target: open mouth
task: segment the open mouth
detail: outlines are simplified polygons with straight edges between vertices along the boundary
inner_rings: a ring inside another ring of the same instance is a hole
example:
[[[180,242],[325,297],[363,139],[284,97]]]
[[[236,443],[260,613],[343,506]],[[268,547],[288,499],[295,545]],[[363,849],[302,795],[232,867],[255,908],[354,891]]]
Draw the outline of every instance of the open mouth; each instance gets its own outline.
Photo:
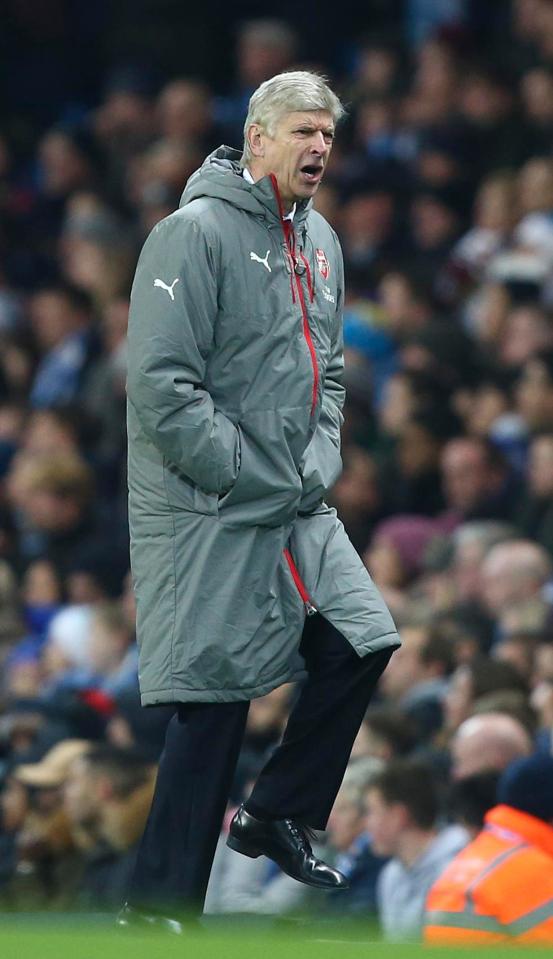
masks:
[[[323,165],[309,164],[302,167],[300,171],[303,178],[308,182],[313,183],[318,182],[322,176],[323,170]]]

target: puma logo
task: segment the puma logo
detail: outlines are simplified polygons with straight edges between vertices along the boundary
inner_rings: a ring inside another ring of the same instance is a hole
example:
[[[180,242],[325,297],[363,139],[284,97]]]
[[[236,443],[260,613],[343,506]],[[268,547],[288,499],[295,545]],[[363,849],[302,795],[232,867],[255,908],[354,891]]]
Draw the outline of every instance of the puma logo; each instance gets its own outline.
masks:
[[[175,299],[173,289],[175,285],[180,281],[177,277],[169,287],[165,282],[158,278],[154,279],[154,287],[158,287],[166,291],[171,298],[172,302]]]
[[[264,258],[259,257],[254,251],[250,252],[250,257],[252,261],[258,262],[264,265],[268,271],[268,272],[272,272],[271,268],[268,262],[268,258],[271,250],[268,250]]]

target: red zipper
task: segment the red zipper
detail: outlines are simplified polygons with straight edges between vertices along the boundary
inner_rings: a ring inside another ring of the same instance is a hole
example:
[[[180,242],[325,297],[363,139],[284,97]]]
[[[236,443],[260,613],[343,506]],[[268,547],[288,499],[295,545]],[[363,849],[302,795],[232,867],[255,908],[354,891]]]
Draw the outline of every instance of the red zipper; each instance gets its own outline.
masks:
[[[311,413],[313,415],[317,402],[319,379],[319,374],[315,348],[312,339],[308,321],[308,315],[302,283],[299,275],[294,270],[294,275],[299,297],[303,321],[303,332],[310,353],[313,370],[313,383]],[[281,223],[286,244],[291,256],[294,265],[297,261],[295,247],[290,244],[290,237],[293,232],[293,228],[290,221],[285,221],[276,175],[270,174],[279,209]],[[302,253],[300,255],[307,268],[307,279],[311,301],[313,300],[310,269],[307,261]]]
[[[316,608],[311,601],[310,597],[288,548],[284,548],[284,555],[287,561],[290,571],[299,594],[303,601],[305,606],[307,615],[310,616],[317,612]]]

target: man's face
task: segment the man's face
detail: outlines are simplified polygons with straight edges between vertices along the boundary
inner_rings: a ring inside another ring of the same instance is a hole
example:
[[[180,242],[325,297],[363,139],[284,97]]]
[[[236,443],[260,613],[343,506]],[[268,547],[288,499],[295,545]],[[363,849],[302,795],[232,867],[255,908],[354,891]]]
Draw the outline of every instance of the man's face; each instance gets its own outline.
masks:
[[[407,816],[405,808],[401,803],[387,803],[378,788],[369,788],[365,797],[366,819],[366,827],[371,837],[373,850],[377,855],[386,856],[393,856],[397,853],[398,843],[406,824]]]
[[[254,159],[251,164],[251,173],[255,180],[272,173],[276,176],[282,200],[285,206],[290,207],[294,202],[314,196],[320,183],[331,151],[334,134],[334,125],[331,114],[327,111],[321,110],[312,112],[294,112],[286,114],[277,124],[271,136],[255,123],[250,130],[254,152]]]
[[[483,452],[477,445],[461,440],[454,440],[449,442],[445,448],[442,458],[442,476],[444,489],[449,506],[466,514],[476,507],[482,498],[494,491]]]

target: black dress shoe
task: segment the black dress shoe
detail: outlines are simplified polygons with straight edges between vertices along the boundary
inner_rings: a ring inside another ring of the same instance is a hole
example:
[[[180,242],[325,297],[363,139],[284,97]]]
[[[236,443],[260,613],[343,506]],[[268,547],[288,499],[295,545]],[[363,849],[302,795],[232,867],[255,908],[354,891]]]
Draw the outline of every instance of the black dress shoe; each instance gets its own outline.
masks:
[[[198,921],[193,919],[183,921],[158,913],[140,910],[126,902],[116,917],[115,924],[117,928],[139,932],[156,931],[169,933],[173,935],[182,935],[186,932],[200,931],[201,927]]]
[[[252,858],[264,855],[276,862],[283,871],[293,878],[311,886],[326,889],[336,889],[347,888],[349,883],[342,874],[314,856],[306,829],[290,819],[263,821],[256,819],[241,806],[233,818],[231,823],[227,844],[230,848]]]

